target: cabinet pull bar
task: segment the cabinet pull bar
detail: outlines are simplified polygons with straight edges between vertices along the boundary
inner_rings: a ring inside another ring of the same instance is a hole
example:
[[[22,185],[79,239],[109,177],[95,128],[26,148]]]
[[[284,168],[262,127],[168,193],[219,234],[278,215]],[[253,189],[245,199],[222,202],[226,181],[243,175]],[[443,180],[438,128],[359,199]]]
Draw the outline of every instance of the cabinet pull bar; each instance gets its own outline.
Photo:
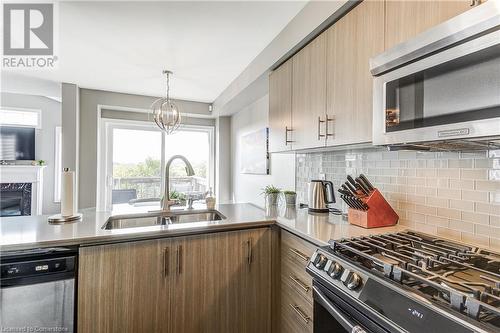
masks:
[[[182,272],[182,245],[179,245],[177,249],[177,273],[179,276]]]
[[[329,118],[327,114],[326,119],[326,126],[325,124],[326,132],[326,137],[333,137],[334,135],[334,133],[328,133],[328,124],[329,122],[333,122],[335,118],[333,117]]]
[[[291,304],[289,304],[292,309],[296,312],[303,321],[308,325],[311,320],[311,318],[306,314],[304,312],[299,306]]]
[[[168,276],[169,272],[169,248],[167,247],[165,247],[163,253],[163,274],[165,278]]]
[[[293,276],[294,275],[290,275],[289,278],[297,285],[307,293],[310,289],[310,287],[303,282],[298,278]]]
[[[249,266],[251,265],[253,257],[252,259],[252,238],[249,238],[247,241],[247,262]]]
[[[298,250],[294,248],[291,248],[288,250],[303,260],[307,262],[308,262],[310,258],[309,257]]]
[[[292,132],[292,129],[290,128],[287,127],[289,126],[285,126],[285,146],[288,145],[288,144],[293,142],[292,140],[288,140],[288,132]]]
[[[321,134],[321,124],[325,122],[323,119],[322,121],[320,115],[318,118],[318,139],[319,141],[322,137],[326,137],[325,136],[324,134]]]

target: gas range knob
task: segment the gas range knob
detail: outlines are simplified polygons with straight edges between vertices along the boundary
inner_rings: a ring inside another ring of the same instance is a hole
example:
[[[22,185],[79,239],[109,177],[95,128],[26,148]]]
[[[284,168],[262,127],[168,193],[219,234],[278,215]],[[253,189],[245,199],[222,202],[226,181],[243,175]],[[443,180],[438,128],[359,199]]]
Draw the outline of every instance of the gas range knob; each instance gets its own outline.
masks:
[[[326,265],[328,259],[323,255],[320,255],[316,257],[315,263],[314,263],[316,268],[321,269]]]
[[[333,278],[338,278],[342,275],[343,269],[343,268],[339,263],[335,262],[333,262],[328,272],[329,275]]]
[[[351,273],[344,283],[349,290],[354,290],[360,286],[362,282],[362,278],[356,273]]]

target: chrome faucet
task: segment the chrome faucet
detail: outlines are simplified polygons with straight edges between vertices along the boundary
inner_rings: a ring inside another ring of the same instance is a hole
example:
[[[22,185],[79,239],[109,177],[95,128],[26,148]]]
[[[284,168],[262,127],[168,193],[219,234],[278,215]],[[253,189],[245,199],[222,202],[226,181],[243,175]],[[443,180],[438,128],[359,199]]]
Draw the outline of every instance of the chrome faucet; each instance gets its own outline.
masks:
[[[169,176],[169,171],[171,163],[176,159],[181,159],[185,163],[187,176],[191,176],[195,175],[194,169],[191,164],[187,159],[187,158],[181,155],[173,155],[168,161],[165,168],[165,175],[164,194],[161,205],[163,211],[170,211],[170,206],[175,204],[175,201],[170,200],[169,191],[169,185],[170,181]]]

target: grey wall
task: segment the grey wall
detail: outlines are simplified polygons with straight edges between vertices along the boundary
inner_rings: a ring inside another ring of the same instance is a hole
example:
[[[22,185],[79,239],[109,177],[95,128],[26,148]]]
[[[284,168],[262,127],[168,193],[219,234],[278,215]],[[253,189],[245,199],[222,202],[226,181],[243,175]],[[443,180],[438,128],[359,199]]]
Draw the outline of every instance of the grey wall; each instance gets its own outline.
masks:
[[[262,175],[240,174],[241,156],[244,152],[241,151],[241,137],[247,134],[268,126],[268,112],[269,108],[268,95],[265,96],[250,104],[231,117],[231,159],[232,163],[231,167],[232,171],[232,198],[233,202],[250,202],[262,207],[264,206],[264,198],[261,194],[263,187],[270,184],[277,186],[283,189],[295,190],[295,154],[271,154],[271,162],[270,175]]]
[[[87,89],[80,89],[79,99],[80,115],[79,166],[79,208],[84,208],[95,207],[96,203],[97,156],[97,140],[98,110],[99,106],[106,109],[116,109],[125,108],[131,110],[145,110],[149,109],[154,100],[159,97],[153,97]],[[203,116],[211,116],[208,110],[208,104],[204,103],[185,101],[176,101],[176,104],[183,114]]]
[[[42,110],[42,128],[36,130],[36,142],[35,151],[37,160],[41,159],[46,161],[47,165],[43,172],[43,197],[42,210],[43,214],[50,214],[57,213],[60,209],[59,203],[54,203],[54,187],[55,143],[55,126],[61,126],[61,103],[46,97],[30,95],[7,93],[1,93],[1,106],[6,107],[25,108]]]
[[[62,114],[62,168],[68,168],[75,172],[76,179],[78,179],[79,173],[79,156],[78,152],[79,142],[79,88],[74,84],[62,83],[61,88],[62,104],[61,102]],[[78,203],[78,189],[79,183],[77,180],[76,182],[74,191],[76,196],[76,200]]]
[[[220,203],[229,203],[232,201],[231,186],[231,158],[232,160],[231,151],[232,144],[231,137],[231,117],[218,117],[216,123],[216,189],[217,201]]]

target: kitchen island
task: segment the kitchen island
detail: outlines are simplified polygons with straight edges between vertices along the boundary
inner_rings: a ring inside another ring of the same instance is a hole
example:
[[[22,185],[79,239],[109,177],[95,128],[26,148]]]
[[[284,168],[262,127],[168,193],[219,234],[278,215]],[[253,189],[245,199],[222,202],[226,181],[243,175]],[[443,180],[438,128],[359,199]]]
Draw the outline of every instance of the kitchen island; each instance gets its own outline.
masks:
[[[100,244],[135,240],[159,238],[253,228],[272,225],[276,225],[293,233],[319,246],[326,245],[329,240],[400,231],[407,228],[398,225],[391,227],[372,229],[366,229],[349,224],[340,216],[328,214],[310,214],[307,210],[294,207],[282,207],[274,206],[265,210],[251,204],[221,204],[215,208],[226,218],[218,221],[195,222],[182,224],[172,224],[149,227],[107,230],[102,228],[110,217],[123,214],[123,212],[97,212],[93,209],[82,210],[83,218],[80,222],[61,224],[48,224],[46,215],[0,218],[0,251],[6,251],[55,246],[84,245]],[[145,206],[132,208],[126,213],[135,213],[146,212],[159,207]],[[195,208],[205,208],[199,206]]]

